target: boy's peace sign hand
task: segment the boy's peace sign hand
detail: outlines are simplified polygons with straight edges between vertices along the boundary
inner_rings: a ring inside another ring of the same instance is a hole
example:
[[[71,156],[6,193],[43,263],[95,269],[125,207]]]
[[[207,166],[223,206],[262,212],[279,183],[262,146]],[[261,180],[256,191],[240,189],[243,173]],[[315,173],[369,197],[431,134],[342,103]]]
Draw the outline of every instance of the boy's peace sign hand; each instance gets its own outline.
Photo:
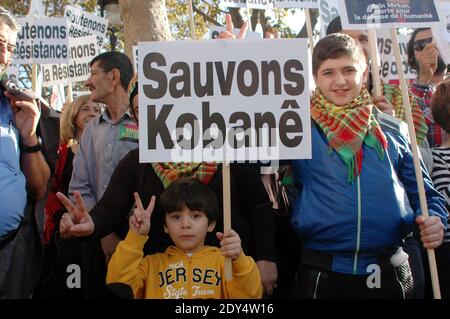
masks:
[[[129,219],[129,226],[132,231],[140,235],[144,236],[148,235],[150,228],[150,219],[154,209],[156,198],[155,196],[152,196],[148,207],[144,211],[143,205],[138,193],[135,191],[134,195],[136,207],[133,212]]]

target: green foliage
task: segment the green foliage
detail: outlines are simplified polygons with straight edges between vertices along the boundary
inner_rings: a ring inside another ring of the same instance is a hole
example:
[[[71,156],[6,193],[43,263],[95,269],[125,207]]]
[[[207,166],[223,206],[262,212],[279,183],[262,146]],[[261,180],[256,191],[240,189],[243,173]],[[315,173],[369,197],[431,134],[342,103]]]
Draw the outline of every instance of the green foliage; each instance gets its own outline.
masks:
[[[294,14],[295,12],[294,10],[284,9],[274,9],[275,14],[275,18],[273,20],[269,18],[269,24],[273,27],[278,29],[280,38],[292,38],[296,37],[296,35],[292,30],[286,23],[286,19],[290,14]]]
[[[62,16],[64,12],[65,7],[71,3],[75,6],[79,6],[84,10],[88,12],[94,12],[97,8],[97,0],[72,0],[74,1],[66,0],[43,0],[43,3],[46,16]],[[28,12],[31,4],[31,0],[2,0],[1,5],[10,11],[17,16],[25,16]]]
[[[208,38],[208,30],[210,25],[224,25],[225,12],[219,8],[219,0],[193,0],[194,17],[196,38],[201,39]],[[190,22],[188,0],[166,0],[166,6],[170,29],[175,40],[191,39],[190,28]],[[62,16],[67,5],[71,4],[76,7],[80,7],[83,11],[99,14],[100,9],[96,0],[43,0],[44,9],[47,16]],[[283,9],[274,9],[275,14],[273,18],[268,17],[264,25],[274,27],[279,30],[280,37],[285,38],[291,38],[297,36],[285,22],[291,10]],[[27,15],[32,0],[1,0],[1,5],[10,11],[18,17]],[[115,38],[116,42],[114,46],[115,50],[124,52],[123,26],[115,26],[112,28],[108,28],[107,39],[104,50],[111,50],[113,46],[110,40]],[[27,65],[23,67],[28,73],[30,69]],[[79,90],[80,83],[73,88]]]
[[[31,1],[29,0],[2,0],[0,5],[12,12],[14,15],[19,16],[25,15],[28,13]]]
[[[166,7],[171,31],[174,39],[191,39],[190,28],[190,22],[188,2],[187,0],[166,0]],[[202,0],[194,0],[193,5],[196,12],[194,12],[194,18],[196,38],[201,39],[206,38],[208,34],[208,24],[218,24],[217,19],[222,12],[219,8],[219,0],[213,0],[209,2]]]

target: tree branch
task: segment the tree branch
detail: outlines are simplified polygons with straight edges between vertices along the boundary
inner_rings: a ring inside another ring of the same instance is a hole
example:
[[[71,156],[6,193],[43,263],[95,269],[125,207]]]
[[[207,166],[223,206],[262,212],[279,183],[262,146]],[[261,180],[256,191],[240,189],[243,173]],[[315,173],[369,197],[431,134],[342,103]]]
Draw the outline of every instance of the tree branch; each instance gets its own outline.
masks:
[[[201,16],[206,20],[204,21],[208,21],[212,23],[217,26],[224,26],[221,24],[216,20],[212,18],[200,10],[194,5],[193,6],[193,11]]]

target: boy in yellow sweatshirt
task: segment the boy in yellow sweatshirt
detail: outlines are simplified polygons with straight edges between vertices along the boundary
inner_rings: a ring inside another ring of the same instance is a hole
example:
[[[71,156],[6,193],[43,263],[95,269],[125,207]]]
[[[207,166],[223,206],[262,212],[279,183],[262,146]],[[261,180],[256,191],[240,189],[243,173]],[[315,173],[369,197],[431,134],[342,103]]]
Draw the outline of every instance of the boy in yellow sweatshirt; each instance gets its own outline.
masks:
[[[262,287],[258,269],[253,259],[243,253],[239,236],[234,230],[223,233],[217,232],[221,248],[204,245],[206,234],[214,230],[218,211],[218,204],[214,192],[207,186],[194,178],[181,178],[171,183],[160,197],[159,203],[165,215],[165,229],[176,246],[169,246],[164,253],[157,253],[143,257],[143,250],[150,227],[150,219],[156,200],[154,195],[148,207],[144,209],[138,194],[134,193],[136,206],[129,220],[130,229],[125,240],[120,242],[109,263],[107,277],[107,284],[122,283],[129,285],[133,290],[134,298],[184,299],[201,298],[262,298]],[[232,280],[228,281],[224,280],[224,265],[225,257],[232,258]]]

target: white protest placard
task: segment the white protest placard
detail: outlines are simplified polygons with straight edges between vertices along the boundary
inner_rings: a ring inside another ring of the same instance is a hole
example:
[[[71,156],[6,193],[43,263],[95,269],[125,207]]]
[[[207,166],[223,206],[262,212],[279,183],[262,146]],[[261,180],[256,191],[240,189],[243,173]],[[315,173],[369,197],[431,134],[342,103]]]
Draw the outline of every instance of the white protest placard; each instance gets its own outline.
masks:
[[[443,20],[439,7],[438,0],[344,0],[339,0],[339,7],[341,10],[341,18],[343,29],[391,28],[412,27],[410,28],[429,27],[436,25],[440,25]]]
[[[377,45],[379,53],[380,59],[380,75],[381,79],[388,83],[391,80],[396,80],[399,78],[398,74],[397,65],[395,60],[394,51],[393,45],[389,30],[385,29],[378,29],[376,33],[377,35]],[[402,57],[402,66],[404,74],[406,79],[415,79],[417,75],[414,70],[413,71],[409,65],[407,55],[407,46],[410,36],[404,35],[399,35],[398,38],[400,49],[400,53]]]
[[[333,19],[338,16],[340,16],[337,0],[319,0],[319,9],[320,17],[321,29],[321,33],[322,37],[326,35],[326,30],[328,26]]]
[[[272,0],[273,2],[273,7],[276,8],[318,8],[319,4],[318,5],[318,0]]]
[[[13,58],[17,64],[38,63],[44,64],[51,63],[67,63],[69,58],[68,40],[69,40],[68,34],[67,21],[63,18],[43,18],[29,17],[27,18],[19,18],[18,21],[21,26],[21,29],[18,35],[16,43],[16,49]]]
[[[441,56],[443,60],[447,65],[450,64],[450,3],[446,2],[440,2],[440,5],[443,12],[444,20],[444,26],[435,27],[437,26],[432,27],[432,32],[439,51]]]
[[[219,36],[219,32],[226,31],[226,27],[222,26],[211,26],[210,25],[209,30],[210,39],[215,39]],[[263,38],[262,34],[258,32],[252,31],[247,31],[246,34],[245,39],[259,39]],[[233,30],[233,34],[237,36],[239,34],[240,30],[241,29],[235,28]]]
[[[90,67],[89,65],[92,60],[97,54],[98,48],[96,36],[93,35],[74,39],[69,39],[70,57],[68,64],[54,64],[42,65],[43,81],[43,86],[51,86],[56,84],[77,82],[78,81],[83,81],[88,79],[90,75]]]
[[[102,48],[105,40],[108,26],[108,19],[100,17],[96,15],[71,6],[66,6],[64,17],[69,21],[68,25],[69,29],[69,38],[76,38],[83,37],[89,35],[95,35],[97,39],[98,47]]]
[[[272,0],[220,0],[219,5],[223,8],[230,8],[228,7],[237,8],[247,8],[247,6],[251,9],[265,9],[272,8]]]
[[[139,58],[139,142],[141,162],[181,162],[261,160],[269,160],[311,157],[308,75],[308,60],[306,39],[260,39],[243,41],[231,40],[167,42],[147,42],[138,44]]]

